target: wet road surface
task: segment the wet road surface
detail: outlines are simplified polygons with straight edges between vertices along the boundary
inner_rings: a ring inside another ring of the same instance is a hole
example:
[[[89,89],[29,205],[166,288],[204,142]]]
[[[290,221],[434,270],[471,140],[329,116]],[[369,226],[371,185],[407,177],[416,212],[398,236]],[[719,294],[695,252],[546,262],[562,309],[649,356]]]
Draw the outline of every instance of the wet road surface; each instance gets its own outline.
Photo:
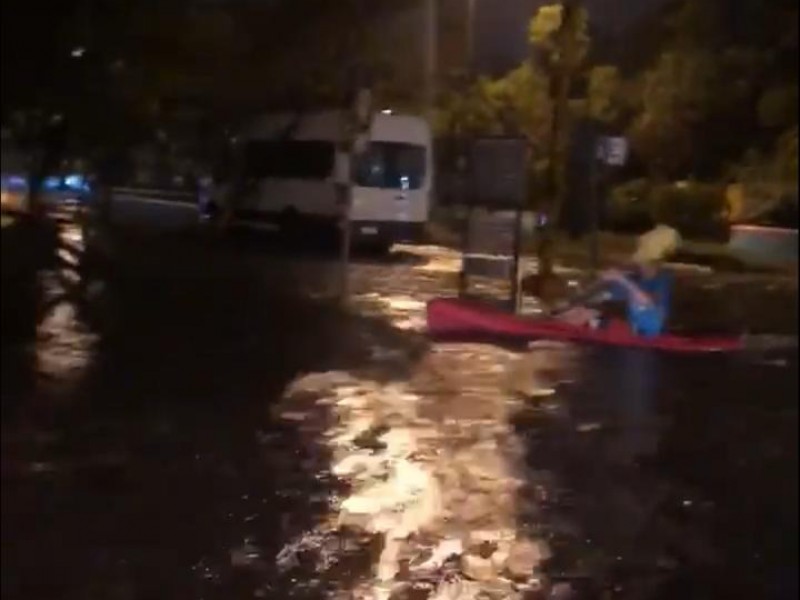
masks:
[[[410,378],[419,364],[418,389],[430,389],[431,403],[413,418],[439,424],[442,446],[488,415],[509,420],[522,444],[528,476],[516,509],[508,508],[519,530],[536,530],[554,550],[546,573],[578,597],[659,598],[785,598],[797,596],[797,353],[736,357],[673,358],[651,353],[571,349],[569,362],[543,371],[555,393],[499,412],[478,399],[508,393],[478,382],[482,369],[496,379],[509,355],[474,347],[453,347],[449,370],[418,333],[421,301],[453,289],[452,256],[432,248],[380,262],[360,261],[352,270],[357,309],[346,314],[321,298],[336,280],[330,257],[286,257],[260,244],[136,238],[114,243],[95,270],[83,271],[65,252],[55,267],[15,275],[13,288],[3,281],[2,446],[2,592],[4,598],[251,598],[326,597],[373,576],[379,548],[368,538],[339,551],[340,559],[310,588],[311,570],[277,568],[275,558],[288,542],[330,519],[330,498],[347,492],[330,470],[334,457],[316,429],[276,419],[272,411],[288,384],[304,373],[367,369],[379,351],[403,355],[404,367],[391,366],[393,379]],[[726,305],[728,323],[754,322],[754,329],[794,331],[796,291],[771,290],[776,308],[761,323],[754,305]],[[455,382],[447,394],[437,397],[424,372],[426,359]],[[88,261],[81,232],[65,224],[60,243]],[[713,283],[706,292],[731,296],[730,286]]]
[[[549,530],[557,558],[551,572],[594,598],[604,592],[623,598],[790,598],[797,594],[797,403],[797,353],[766,359],[723,357],[685,358],[616,350],[584,352],[578,361],[581,379],[563,388],[563,403],[555,410],[519,414],[518,431],[528,438],[528,463],[538,472],[556,475],[549,483],[556,491],[539,516]]]
[[[312,496],[326,491],[310,464],[325,462],[325,456],[304,456],[288,430],[268,455],[262,446],[270,432],[269,405],[302,369],[342,367],[359,358],[357,350],[351,357],[341,334],[349,320],[332,307],[312,301],[292,288],[291,275],[244,249],[210,249],[194,242],[143,240],[115,247],[113,262],[103,273],[102,288],[94,297],[68,282],[69,264],[40,272],[28,285],[37,292],[7,298],[23,305],[8,318],[39,318],[34,338],[18,333],[35,331],[32,323],[17,329],[17,335],[3,345],[3,598],[181,598],[252,597],[252,582],[241,581],[230,557],[250,543],[268,556],[278,553],[285,537],[317,518]],[[74,227],[62,230],[62,249],[81,239]],[[23,303],[35,301],[36,311]]]

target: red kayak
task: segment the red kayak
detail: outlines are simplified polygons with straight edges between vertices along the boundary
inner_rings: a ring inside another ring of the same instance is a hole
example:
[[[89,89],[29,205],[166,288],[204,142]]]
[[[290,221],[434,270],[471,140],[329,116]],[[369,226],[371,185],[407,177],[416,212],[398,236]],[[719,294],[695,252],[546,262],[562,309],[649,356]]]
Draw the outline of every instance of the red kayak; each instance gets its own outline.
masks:
[[[666,351],[685,353],[731,352],[743,349],[743,339],[736,337],[711,337],[707,336],[689,337],[667,334],[649,338],[636,335],[625,327],[611,327],[597,330],[571,325],[558,320],[545,318],[533,319],[510,314],[498,309],[473,302],[459,299],[436,299],[429,302],[427,308],[427,323],[429,334],[439,337],[474,335],[485,335],[521,341],[541,339],[596,343],[607,345],[656,349]]]

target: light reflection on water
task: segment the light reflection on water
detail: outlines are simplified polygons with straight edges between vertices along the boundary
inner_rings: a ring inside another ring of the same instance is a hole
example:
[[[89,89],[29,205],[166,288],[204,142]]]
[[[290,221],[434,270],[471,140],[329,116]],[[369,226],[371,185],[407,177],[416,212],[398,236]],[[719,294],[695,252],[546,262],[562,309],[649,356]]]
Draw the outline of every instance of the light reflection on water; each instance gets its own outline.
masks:
[[[35,345],[36,372],[43,377],[36,378],[42,384],[53,385],[60,389],[75,384],[94,357],[94,348],[98,338],[81,319],[76,304],[79,294],[81,277],[76,268],[80,262],[85,246],[81,227],[75,223],[66,223],[61,225],[59,232],[57,254],[59,261],[55,269],[40,274],[39,283],[44,311],[38,324]]]
[[[359,598],[388,598],[397,586],[395,579],[403,570],[412,581],[431,586],[437,599],[453,592],[453,573],[473,596],[488,590],[504,590],[511,594],[539,585],[540,563],[549,556],[548,544],[521,520],[519,491],[527,485],[523,453],[511,421],[520,404],[513,397],[514,377],[523,377],[525,392],[534,395],[538,387],[555,385],[555,381],[540,376],[543,371],[564,371],[566,355],[563,347],[539,349],[524,357],[496,347],[478,344],[452,344],[435,347],[409,380],[405,375],[392,377],[390,364],[401,352],[391,348],[375,348],[371,369],[383,362],[392,383],[378,383],[364,373],[316,373],[295,380],[278,410],[282,420],[308,425],[321,405],[329,408],[334,416],[329,426],[320,428],[318,439],[324,440],[332,462],[327,470],[349,484],[349,494],[330,505],[331,515],[318,530],[306,532],[285,546],[276,561],[291,565],[298,550],[318,546],[317,552],[325,554],[322,541],[350,527],[382,538],[382,551],[374,557],[371,574],[348,591]],[[424,322],[425,302],[386,290],[354,298],[361,311],[382,317],[402,329],[407,322]],[[513,585],[508,577],[510,566],[525,551],[524,567],[513,574],[521,581]],[[487,544],[496,548],[490,558],[482,558],[476,553]],[[309,391],[319,396],[315,406],[301,406]]]

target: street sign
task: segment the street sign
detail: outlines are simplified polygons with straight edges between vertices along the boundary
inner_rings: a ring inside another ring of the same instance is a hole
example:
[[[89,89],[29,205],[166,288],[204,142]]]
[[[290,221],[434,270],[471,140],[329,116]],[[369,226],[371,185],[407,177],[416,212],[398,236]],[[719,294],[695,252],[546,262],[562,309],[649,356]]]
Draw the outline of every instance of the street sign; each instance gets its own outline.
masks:
[[[474,206],[521,208],[525,204],[527,196],[528,145],[526,139],[513,137],[488,137],[478,139],[473,142],[471,151],[470,203]]]
[[[615,166],[620,167],[626,164],[629,151],[628,139],[621,137],[602,136],[598,139],[596,150],[596,158],[602,163],[608,166]]]
[[[519,264],[521,221],[521,210],[494,210],[472,206],[467,213],[464,234],[464,245],[462,253],[462,265],[459,283],[459,295],[473,298],[480,297],[485,301],[497,301],[486,296],[486,291],[493,290],[490,297],[499,292],[508,294],[507,300],[500,300],[513,311],[517,310],[519,299]]]
[[[486,255],[508,257],[513,256],[516,240],[516,215],[514,211],[492,211],[476,208],[470,211],[468,219],[468,237],[469,245],[466,252]]]
[[[523,137],[486,137],[473,140],[470,145],[465,179],[467,208],[463,230],[462,265],[459,282],[459,295],[475,297],[474,292],[491,302],[498,300],[485,297],[485,292],[491,291],[491,296],[503,289],[509,293],[504,303],[515,312],[519,303],[519,260],[521,237],[522,212],[528,197],[527,179],[529,160],[529,145]],[[477,282],[470,287],[470,278],[483,278],[493,282]]]

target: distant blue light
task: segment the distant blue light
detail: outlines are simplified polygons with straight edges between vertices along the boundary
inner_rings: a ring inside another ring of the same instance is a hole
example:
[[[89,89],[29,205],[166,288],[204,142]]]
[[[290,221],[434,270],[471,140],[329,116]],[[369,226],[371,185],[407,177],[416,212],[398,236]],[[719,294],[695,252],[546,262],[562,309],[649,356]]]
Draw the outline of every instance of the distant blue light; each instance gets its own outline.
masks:
[[[2,189],[9,191],[22,191],[27,189],[27,180],[24,176],[10,175],[4,175],[2,178]]]
[[[61,177],[51,176],[46,178],[45,178],[42,184],[43,189],[47,191],[55,191],[61,188],[62,182]]]
[[[79,174],[74,174],[64,177],[64,186],[72,190],[83,190],[88,189],[88,185],[85,179],[85,177]]]

